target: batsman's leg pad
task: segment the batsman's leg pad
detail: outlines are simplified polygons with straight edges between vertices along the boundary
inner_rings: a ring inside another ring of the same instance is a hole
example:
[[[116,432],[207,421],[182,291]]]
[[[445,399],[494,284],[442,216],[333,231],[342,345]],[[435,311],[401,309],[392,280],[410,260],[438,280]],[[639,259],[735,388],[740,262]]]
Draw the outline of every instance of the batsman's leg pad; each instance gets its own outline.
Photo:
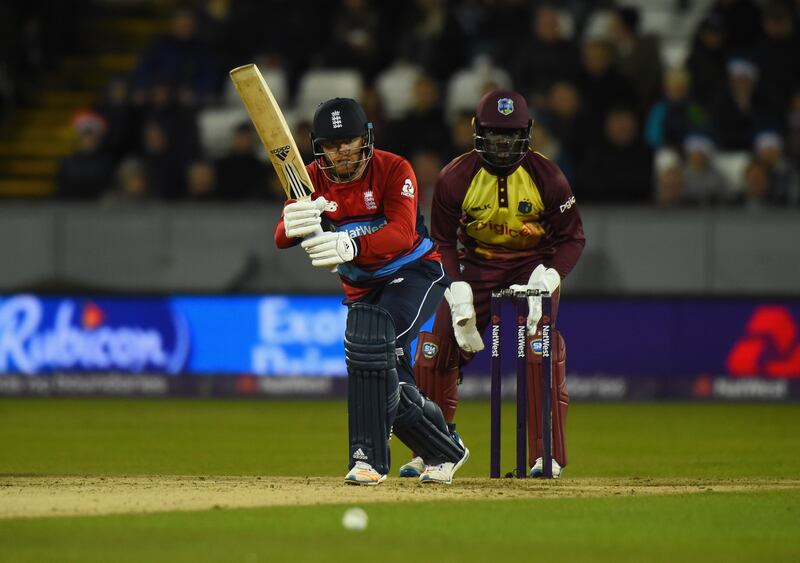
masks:
[[[557,330],[555,334],[553,356],[553,382],[551,403],[553,407],[552,414],[552,429],[553,433],[552,450],[553,458],[563,467],[567,466],[566,423],[569,401],[566,379],[566,351],[564,339]],[[537,458],[542,456],[542,435],[540,426],[541,414],[541,392],[542,356],[533,352],[532,342],[542,337],[538,332],[537,335],[528,339],[528,369],[527,410],[529,461],[531,467]]]
[[[400,401],[394,426],[394,434],[413,451],[418,455],[422,457],[426,465],[434,465],[446,462],[458,462],[464,455],[464,448],[456,442],[450,433],[446,422],[441,410],[436,403],[424,397],[414,385],[400,383]]]
[[[459,350],[454,338],[449,336],[441,337],[429,332],[420,332],[415,357],[414,371],[417,387],[421,390],[441,408],[447,423],[452,423],[455,416],[458,400],[458,393],[457,389],[460,371],[459,364]]]
[[[345,336],[345,351],[348,374],[348,412],[350,452],[349,467],[352,468],[357,461],[367,462],[380,474],[388,474],[390,464],[388,442],[399,402],[399,382],[396,368],[395,341],[395,327],[392,319],[385,309],[372,305],[357,303],[349,308]]]

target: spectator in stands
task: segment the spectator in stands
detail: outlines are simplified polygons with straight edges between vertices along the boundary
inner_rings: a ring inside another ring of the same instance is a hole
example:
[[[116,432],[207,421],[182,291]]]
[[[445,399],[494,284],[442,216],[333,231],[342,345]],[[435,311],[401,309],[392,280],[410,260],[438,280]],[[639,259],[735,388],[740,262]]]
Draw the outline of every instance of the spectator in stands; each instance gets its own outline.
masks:
[[[147,50],[141,58],[133,76],[133,100],[136,105],[145,103],[147,93],[156,82],[168,76],[177,93],[177,99],[181,105],[192,107],[206,105],[214,99],[220,82],[220,76],[215,60],[206,43],[196,34],[196,17],[194,11],[187,7],[180,7],[173,13],[171,33],[159,37]]]
[[[460,155],[469,152],[473,149],[473,135],[472,116],[470,113],[462,112],[457,115],[450,126],[449,158],[443,160],[447,162]]]
[[[579,65],[579,53],[575,41],[562,35],[559,20],[559,12],[555,5],[548,3],[543,3],[536,9],[533,27],[533,38],[516,48],[516,59],[512,64],[514,84],[517,90],[536,95],[545,93],[553,82],[560,80],[572,81],[577,77]]]
[[[652,151],[639,136],[638,125],[635,111],[628,107],[616,107],[608,111],[605,117],[605,139],[598,145],[592,146],[577,171],[575,195],[580,201],[600,203],[633,203],[651,201],[653,178],[653,156]]]
[[[143,161],[153,194],[158,198],[173,200],[182,197],[185,185],[184,178],[185,162],[175,157],[171,150],[170,138],[164,127],[156,121],[146,123],[143,132]]]
[[[593,118],[589,116],[584,108],[581,95],[573,83],[560,81],[552,84],[547,94],[546,103],[541,119],[555,139],[560,142],[563,158],[574,164],[582,159],[589,145],[603,137],[600,131],[592,132]],[[572,166],[567,166],[569,170],[561,168],[571,181],[571,174]]]
[[[607,41],[600,39],[593,39],[585,42],[582,53],[582,65],[577,85],[580,92],[584,93],[583,102],[588,128],[585,133],[591,141],[603,137],[604,117],[612,106],[622,105],[637,108],[637,100],[635,91],[628,81],[613,65],[613,55],[611,46]]]
[[[208,202],[217,201],[221,198],[217,187],[215,170],[210,162],[203,160],[199,160],[191,163],[186,170],[186,196],[188,201],[195,202]]]
[[[426,220],[426,224],[430,224],[432,198],[435,185],[440,172],[445,164],[439,154],[435,151],[421,151],[414,154],[410,161],[417,178],[417,183],[419,191],[419,205],[422,213]]]
[[[215,172],[219,187],[219,195],[221,199],[230,200],[238,200],[248,198],[271,198],[272,194],[268,192],[267,185],[269,171],[267,164],[256,156],[256,151],[260,145],[255,132],[249,122],[245,122],[236,127],[228,154],[217,160],[215,164]]]
[[[342,67],[342,61],[346,61],[346,66],[357,68],[364,77],[366,82],[370,82],[385,63],[383,49],[385,43],[381,41],[381,34],[379,13],[369,0],[343,0],[334,14],[331,39],[332,45],[327,51],[326,66],[333,67]]]
[[[754,142],[754,152],[756,160],[767,169],[769,177],[769,199],[772,203],[796,206],[800,201],[800,181],[797,168],[790,163],[784,154],[783,139],[776,131],[763,131],[756,136]]]
[[[91,110],[85,110],[77,113],[73,119],[73,128],[77,136],[77,149],[61,161],[56,178],[56,197],[63,199],[95,199],[110,186],[113,169],[113,161],[104,150],[102,145],[106,127],[106,123],[100,115]]]
[[[544,115],[542,118],[534,119],[532,133],[531,146],[532,150],[540,153],[557,164],[571,184],[574,179],[574,162],[569,154],[565,152],[559,139],[553,136],[550,129],[548,116]]]
[[[702,21],[693,39],[690,53],[687,62],[690,78],[692,98],[697,100],[709,114],[722,86],[727,82],[726,63],[727,59],[722,22],[719,16],[711,15]]]
[[[443,162],[450,155],[448,150],[450,131],[444,119],[443,109],[441,103],[442,98],[437,84],[430,76],[422,74],[416,79],[413,86],[411,105],[408,114],[400,119],[390,121],[384,131],[384,143],[388,150],[403,155],[410,155],[414,151],[418,150],[438,153]]]
[[[800,168],[800,89],[792,97],[789,102],[789,107],[787,115],[786,127],[787,133],[787,157],[793,162],[794,166]]]
[[[105,137],[105,144],[106,150],[115,164],[121,161],[125,155],[136,153],[140,151],[139,142],[142,135],[138,125],[140,117],[128,100],[128,84],[125,76],[113,76],[107,86],[104,98],[97,108],[98,113],[102,115],[108,127]]]
[[[293,129],[293,136],[305,164],[309,164],[314,160],[313,149],[311,141],[311,123],[307,120],[300,120],[295,125]]]
[[[757,89],[759,70],[752,61],[736,58],[730,60],[727,66],[729,75],[728,87],[722,90],[715,105],[715,109],[712,121],[719,147],[724,150],[750,150],[754,135],[758,129],[770,124],[770,105],[762,90]]]
[[[442,84],[453,71],[468,64],[472,54],[463,29],[459,21],[455,19],[452,12],[448,8],[448,3],[443,0],[415,0],[404,14],[398,29],[396,55],[412,63],[420,66]]]
[[[656,182],[656,203],[659,207],[666,208],[672,208],[681,206],[684,202],[684,191],[685,193],[683,173],[681,169],[680,162],[677,160],[658,172]]]
[[[662,87],[662,65],[657,36],[651,35],[642,35],[639,29],[640,19],[639,8],[624,6],[615,9],[611,18],[610,33],[610,39],[615,50],[617,68],[620,72],[633,86],[636,91],[638,102],[638,106],[642,112],[647,111],[660,95]]]
[[[102,199],[103,204],[114,205],[149,202],[153,200],[153,195],[150,188],[144,163],[136,157],[128,157],[121,162],[116,171],[116,187],[104,195]]]
[[[170,141],[170,151],[181,163],[186,163],[198,157],[200,153],[200,139],[196,115],[196,108],[179,104],[175,96],[175,92],[169,81],[165,79],[159,79],[154,82],[148,93],[147,103],[140,109],[142,116],[143,122],[156,121],[163,127]]]
[[[744,208],[753,211],[761,210],[772,205],[769,195],[769,171],[765,165],[753,159],[747,165],[744,172],[744,190],[742,195],[741,204]]]
[[[761,72],[761,82],[771,90],[774,99],[780,103],[780,107],[786,107],[792,95],[800,86],[800,37],[795,28],[795,24],[790,10],[786,4],[773,0],[764,7],[762,24],[764,32],[764,36],[759,45],[757,61]]]
[[[683,150],[685,157],[685,162],[683,170],[683,182],[684,188],[682,197],[683,203],[701,205],[717,203],[727,203],[731,201],[730,191],[726,180],[714,164],[715,147],[713,141],[706,135],[696,133],[687,136],[683,144]]]
[[[726,34],[726,48],[729,55],[734,55],[752,51],[761,37],[761,11],[755,0],[716,0],[710,9],[709,14],[719,17]]]
[[[650,109],[645,126],[645,138],[652,147],[657,148],[665,146],[679,149],[689,131],[701,129],[705,126],[705,117],[702,107],[689,98],[689,74],[686,70],[679,68],[671,68],[666,71],[664,81],[664,97]]]
[[[383,100],[378,89],[375,85],[367,85],[362,92],[360,102],[363,108],[372,122],[375,135],[380,135],[382,139],[386,130],[387,124],[384,113]]]

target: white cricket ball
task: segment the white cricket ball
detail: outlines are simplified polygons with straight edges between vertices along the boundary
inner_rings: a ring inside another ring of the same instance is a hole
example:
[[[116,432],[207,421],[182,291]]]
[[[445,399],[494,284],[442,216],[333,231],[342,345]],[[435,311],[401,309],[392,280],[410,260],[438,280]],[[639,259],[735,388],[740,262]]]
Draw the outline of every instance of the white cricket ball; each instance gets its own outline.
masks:
[[[366,529],[368,524],[368,515],[363,509],[356,507],[350,508],[345,511],[342,520],[342,524],[345,529],[352,530],[362,531]]]

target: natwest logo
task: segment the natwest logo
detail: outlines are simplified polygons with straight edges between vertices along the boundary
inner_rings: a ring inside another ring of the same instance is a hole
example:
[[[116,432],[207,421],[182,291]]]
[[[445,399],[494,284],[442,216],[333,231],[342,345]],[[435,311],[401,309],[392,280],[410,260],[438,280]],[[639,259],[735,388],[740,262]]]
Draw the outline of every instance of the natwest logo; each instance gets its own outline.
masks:
[[[730,375],[742,377],[762,375],[778,378],[791,378],[800,377],[800,341],[797,323],[787,308],[780,306],[761,306],[754,311],[745,328],[745,334],[736,343],[727,358],[726,364]]]
[[[188,328],[184,320],[160,303],[154,304],[146,319],[142,315],[140,305],[85,302],[81,303],[68,299],[41,299],[34,296],[22,295],[0,302],[0,372],[18,372],[28,374],[46,373],[59,371],[92,372],[108,371],[177,373],[185,367],[190,345]]]

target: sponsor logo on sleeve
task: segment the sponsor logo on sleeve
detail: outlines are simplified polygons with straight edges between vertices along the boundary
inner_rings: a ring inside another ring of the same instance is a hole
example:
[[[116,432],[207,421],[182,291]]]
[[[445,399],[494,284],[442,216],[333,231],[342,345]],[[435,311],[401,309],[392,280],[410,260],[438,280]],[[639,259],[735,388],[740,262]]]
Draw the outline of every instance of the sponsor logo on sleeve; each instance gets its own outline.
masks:
[[[415,188],[410,179],[407,178],[404,183],[401,189],[401,195],[410,198],[414,197]]]
[[[566,211],[570,209],[575,203],[575,196],[571,196],[571,197],[567,199],[564,203],[560,205],[559,209],[562,214]]]

